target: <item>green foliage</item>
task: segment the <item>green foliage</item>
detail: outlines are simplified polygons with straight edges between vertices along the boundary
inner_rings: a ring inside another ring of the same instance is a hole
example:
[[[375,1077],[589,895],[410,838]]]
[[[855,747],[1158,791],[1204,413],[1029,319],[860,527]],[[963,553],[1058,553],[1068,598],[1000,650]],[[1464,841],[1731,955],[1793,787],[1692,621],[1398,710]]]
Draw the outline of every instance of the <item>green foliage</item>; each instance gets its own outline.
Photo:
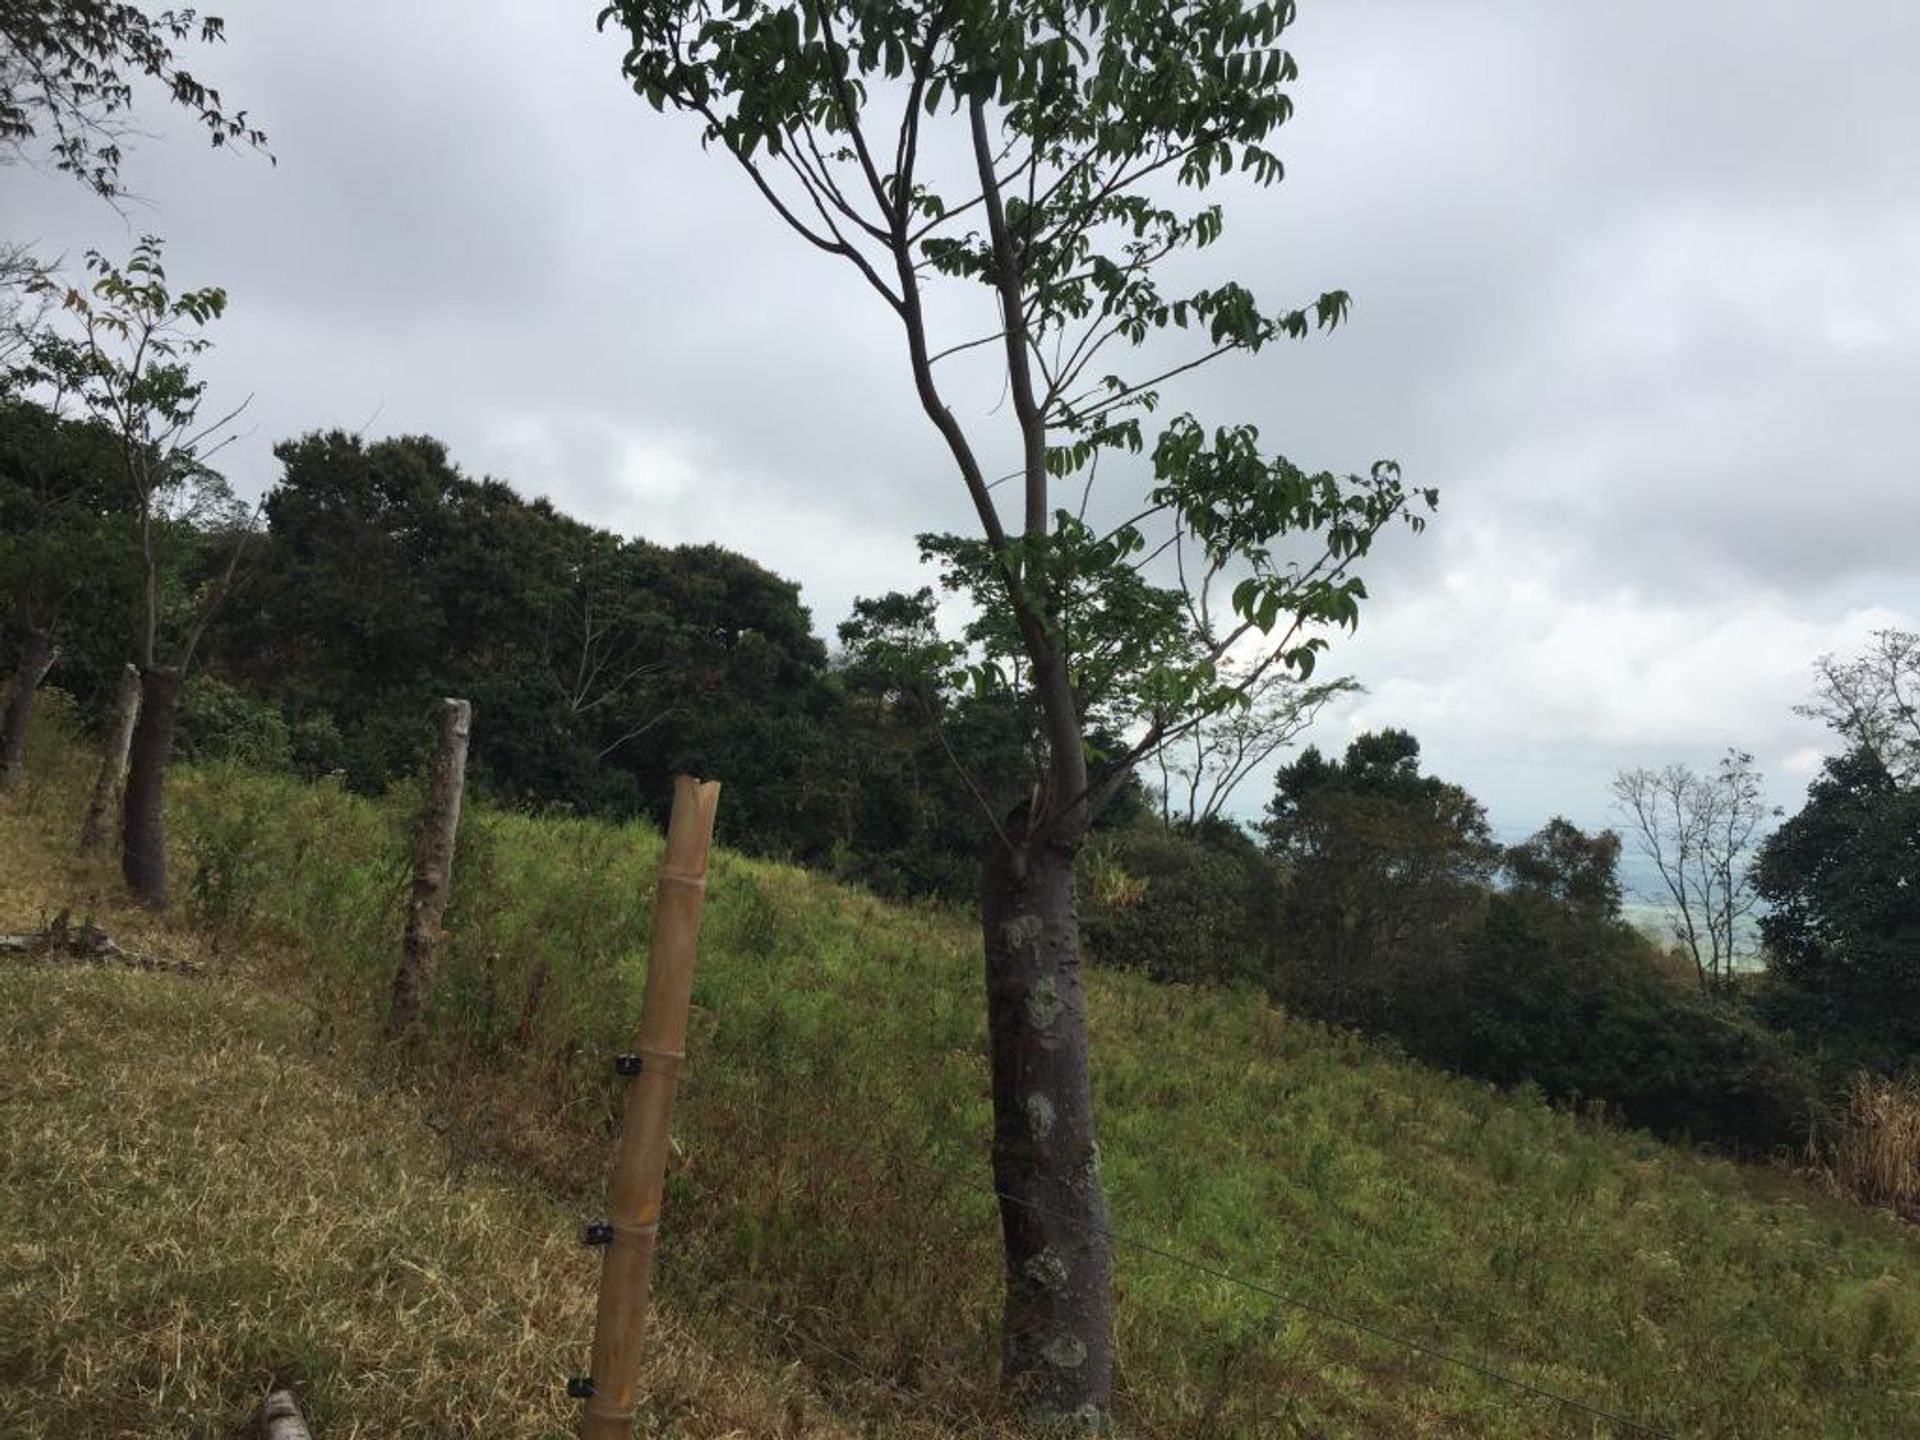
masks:
[[[1667,975],[1648,942],[1630,927],[1599,912],[1518,888],[1489,900],[1483,932],[1463,948],[1466,1007],[1453,1054],[1437,1056],[1466,1072],[1507,1084],[1530,1084],[1557,1101],[1598,1104],[1619,1118],[1666,1136],[1714,1143],[1735,1151],[1760,1154],[1803,1147],[1820,1107],[1811,1068],[1797,1059],[1777,1035]]]
[[[1497,855],[1482,806],[1458,786],[1419,772],[1419,744],[1409,733],[1392,729],[1358,736],[1339,760],[1328,760],[1312,747],[1278,772],[1264,828],[1269,848],[1284,874],[1276,936],[1279,993],[1311,1014],[1396,1035],[1419,1050],[1450,1025],[1444,1013],[1457,999],[1456,947],[1480,922]]]
[[[1158,820],[1143,815],[1134,824],[1098,833],[1083,853],[1082,929],[1089,957],[1097,963],[1141,971],[1154,980],[1188,983],[1232,983],[1258,978],[1263,934],[1257,926],[1261,902],[1274,883],[1269,866],[1250,844],[1207,843],[1164,827]]]
[[[1875,751],[1862,746],[1827,760],[1801,811],[1779,827],[1761,849],[1755,872],[1756,888],[1769,907],[1759,921],[1773,984],[1764,992],[1767,1006],[1780,1022],[1845,1056],[1889,1066],[1920,1055],[1920,789],[1899,785]]]
[[[1614,919],[1621,913],[1622,893],[1618,872],[1621,844],[1619,836],[1609,829],[1590,836],[1562,817],[1554,817],[1527,841],[1507,849],[1501,861],[1514,890],[1522,895],[1542,898],[1599,918]]]
[[[44,142],[57,170],[72,175],[101,197],[114,199],[124,194],[120,178],[121,139],[137,130],[132,115],[136,82],[144,75],[157,83],[171,103],[189,112],[213,145],[265,146],[265,134],[249,122],[245,111],[226,110],[220,95],[182,68],[175,51],[188,43],[215,44],[224,39],[224,21],[188,8],[157,12],[120,0],[9,0],[0,7],[0,149],[27,156]]]
[[[1481,807],[1459,787],[1418,771],[1418,742],[1402,731],[1359,736],[1337,762],[1309,750],[1279,774],[1266,828],[1270,849],[1284,870],[1270,987],[1289,1003],[1322,1018],[1389,1037],[1423,1060],[1505,1085],[1527,1085],[1554,1101],[1598,1106],[1633,1125],[1759,1154],[1805,1143],[1819,1107],[1816,1082],[1780,1038],[1732,1008],[1676,984],[1649,943],[1619,918],[1618,838],[1609,831],[1590,836],[1559,817],[1523,843],[1501,852],[1492,845]],[[1493,889],[1496,863],[1506,883]]]
[[[214,675],[200,674],[183,686],[175,739],[176,753],[183,759],[198,761],[230,761],[256,769],[284,770],[292,766],[293,738],[284,718],[276,707],[257,699]]]
[[[275,806],[281,796],[271,787],[252,782],[247,767],[256,762],[243,752],[227,752],[218,763],[203,767],[182,798],[189,854],[194,864],[188,888],[195,918],[217,933],[233,933],[252,921],[269,898],[277,873]]]
[[[631,814],[667,791],[665,780],[679,769],[724,776],[742,797],[721,823],[739,843],[770,852],[823,859],[834,840],[828,738],[838,701],[827,684],[825,659],[795,586],[740,556],[709,545],[668,549],[592,529],[499,483],[464,477],[438,442],[420,436],[369,443],[338,433],[312,435],[278,447],[286,478],[267,503],[268,542],[244,612],[230,615],[216,636],[222,669],[293,717],[308,769],[341,769],[352,788],[373,794],[423,764],[430,709],[438,695],[459,694],[475,703],[472,767],[477,785],[504,798],[566,804],[588,812]]]
[[[11,392],[32,385],[35,367],[0,372],[0,604],[6,607],[5,630],[38,630],[66,643],[75,632],[130,611],[138,566],[132,549],[131,496],[120,479],[118,452],[111,434],[98,424],[65,418],[53,410]]]

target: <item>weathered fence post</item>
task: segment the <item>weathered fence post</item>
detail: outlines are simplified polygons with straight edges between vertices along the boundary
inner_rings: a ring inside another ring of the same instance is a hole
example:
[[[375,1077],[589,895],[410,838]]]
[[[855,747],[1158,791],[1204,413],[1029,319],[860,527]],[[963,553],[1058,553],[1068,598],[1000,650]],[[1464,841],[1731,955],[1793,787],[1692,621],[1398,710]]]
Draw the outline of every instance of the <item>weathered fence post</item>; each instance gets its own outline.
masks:
[[[629,1440],[645,1336],[657,1229],[661,1212],[669,1126],[684,1057],[697,937],[703,909],[706,866],[720,784],[676,777],[664,855],[658,881],[649,965],[644,988],[638,1054],[620,1057],[620,1070],[631,1075],[611,1178],[609,1220],[588,1230],[588,1241],[605,1245],[589,1381],[574,1388],[586,1394],[580,1440]]]
[[[59,650],[45,632],[30,629],[23,635],[15,675],[7,692],[4,709],[0,711],[0,793],[13,789],[21,770],[30,713],[38,688],[58,659]]]
[[[471,722],[471,706],[467,700],[448,698],[441,701],[439,745],[429,777],[418,845],[401,962],[393,985],[390,1031],[398,1037],[414,1033],[422,1020],[431,990],[442,935],[441,926],[449,898]]]
[[[108,733],[95,785],[80,830],[78,848],[82,855],[97,855],[105,846],[108,822],[115,796],[126,774],[131,743],[141,701],[141,685],[138,667],[128,663],[124,668],[112,724]]]

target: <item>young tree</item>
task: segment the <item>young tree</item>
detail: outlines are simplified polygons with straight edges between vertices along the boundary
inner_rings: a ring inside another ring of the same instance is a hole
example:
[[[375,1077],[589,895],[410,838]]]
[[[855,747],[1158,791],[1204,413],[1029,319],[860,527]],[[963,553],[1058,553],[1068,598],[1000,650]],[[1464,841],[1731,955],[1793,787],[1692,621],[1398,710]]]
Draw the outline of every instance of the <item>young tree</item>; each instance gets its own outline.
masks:
[[[136,131],[132,116],[135,83],[142,75],[164,87],[169,101],[192,113],[214,146],[236,143],[258,148],[265,145],[265,134],[249,123],[246,112],[226,110],[221,96],[181,67],[175,49],[195,41],[208,45],[224,39],[224,21],[186,9],[155,12],[122,0],[0,0],[0,157],[31,158],[43,143],[55,166],[109,200],[121,197],[121,142]]]
[[[1501,862],[1515,892],[1540,896],[1582,914],[1611,921],[1619,917],[1623,899],[1618,873],[1621,839],[1611,828],[1590,834],[1557,815],[1525,841],[1506,850]]]
[[[1453,942],[1473,922],[1499,856],[1482,805],[1459,785],[1420,771],[1420,744],[1410,733],[1392,728],[1356,736],[1340,759],[1327,759],[1313,746],[1278,771],[1262,831],[1285,874],[1280,925],[1297,997],[1326,1019],[1405,1032],[1408,996],[1430,991]]]
[[[158,910],[166,906],[164,783],[184,675],[210,619],[229,591],[253,521],[204,462],[225,443],[222,434],[244,405],[207,422],[200,416],[206,383],[194,377],[190,362],[210,346],[203,329],[225,309],[225,292],[214,287],[174,292],[165,278],[158,239],[144,237],[123,269],[89,251],[90,287],[66,287],[61,304],[76,324],[82,365],[76,392],[89,417],[114,437],[122,482],[135,517],[142,596],[133,652],[141,677],[141,697],[123,803],[122,870],[137,899]],[[225,534],[226,564],[196,597],[175,597],[163,583],[166,531],[185,528]]]
[[[1167,379],[1214,359],[1337,324],[1349,307],[1340,291],[1299,309],[1268,310],[1240,283],[1177,290],[1167,262],[1221,234],[1221,206],[1177,199],[1229,174],[1271,186],[1282,169],[1267,143],[1290,114],[1294,62],[1279,41],[1294,12],[1290,0],[1227,6],[1181,0],[862,0],[617,0],[601,14],[629,37],[623,72],[650,106],[686,113],[803,241],[851,267],[898,324],[916,393],[973,507],[978,534],[942,549],[984,601],[1018,664],[982,663],[977,679],[1017,684],[1039,719],[1039,756],[1027,801],[995,821],[980,877],[995,1122],[993,1164],[1007,1258],[1002,1381],[1017,1407],[1048,1421],[1093,1429],[1109,1423],[1111,1385],[1109,1258],[1087,1066],[1073,859],[1093,818],[1146,755],[1243,699],[1268,673],[1309,670],[1325,625],[1354,623],[1364,591],[1352,569],[1384,524],[1413,512],[1391,464],[1358,479],[1309,474],[1263,449],[1251,425],[1208,431],[1191,414],[1174,417],[1154,439],[1143,426]],[[1229,613],[1201,618],[1142,574],[1159,547],[1179,547],[1236,575]],[[1151,450],[1151,469],[1112,527],[1087,519],[1097,461]],[[1008,403],[978,424],[962,421],[945,366],[976,364]],[[1095,753],[1089,714],[1103,698],[1128,719],[1125,742]],[[939,316],[979,312],[984,328],[937,334]],[[1145,353],[1128,375],[1116,357],[1131,348]],[[995,474],[999,455],[1019,457],[1010,474]],[[1255,655],[1230,679],[1221,662]],[[935,304],[950,281],[962,303]]]
[[[1797,713],[1822,720],[1852,747],[1873,753],[1896,784],[1909,788],[1920,784],[1920,633],[1888,629],[1876,632],[1864,654],[1845,662],[1827,654],[1816,663],[1816,698],[1795,708]]]
[[[1703,991],[1729,989],[1741,962],[1753,953],[1752,919],[1757,901],[1750,868],[1755,849],[1771,811],[1763,799],[1761,776],[1750,754],[1730,749],[1712,772],[1701,775],[1682,763],[1656,770],[1641,768],[1619,772],[1610,786],[1617,808],[1657,872],[1672,912],[1675,937],[1694,961]]]

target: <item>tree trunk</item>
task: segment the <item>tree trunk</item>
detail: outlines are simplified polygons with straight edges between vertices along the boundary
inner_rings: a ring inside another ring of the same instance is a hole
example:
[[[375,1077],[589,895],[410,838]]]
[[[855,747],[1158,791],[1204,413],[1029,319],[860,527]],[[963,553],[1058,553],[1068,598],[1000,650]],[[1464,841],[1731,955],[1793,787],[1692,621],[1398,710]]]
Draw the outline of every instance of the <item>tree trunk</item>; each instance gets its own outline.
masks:
[[[981,911],[986,967],[994,1117],[993,1166],[1007,1262],[1002,1383],[1012,1405],[1030,1421],[1078,1432],[1104,1431],[1111,1423],[1111,1301],[1109,1244],[1090,1089],[1085,1004],[1081,980],[1074,852],[1070,845],[1018,839],[1016,849],[992,841],[982,867]]]
[[[440,741],[428,782],[401,961],[393,986],[390,1031],[398,1037],[413,1034],[421,1023],[432,986],[445,910],[449,899],[470,729],[471,706],[466,700],[448,698],[441,702]]]
[[[19,778],[30,716],[36,691],[57,657],[58,652],[47,632],[28,628],[22,635],[16,670],[0,722],[0,794],[11,790]]]
[[[138,901],[157,911],[167,907],[167,869],[164,822],[164,784],[176,723],[182,680],[181,671],[157,666],[141,668],[138,716],[131,740],[131,755],[123,803],[121,848],[123,876]]]
[[[113,721],[107,735],[95,784],[80,830],[78,849],[83,856],[97,855],[104,849],[107,837],[108,820],[115,797],[125,776],[135,724],[141,708],[141,683],[138,668],[129,664],[124,671],[117,698]]]

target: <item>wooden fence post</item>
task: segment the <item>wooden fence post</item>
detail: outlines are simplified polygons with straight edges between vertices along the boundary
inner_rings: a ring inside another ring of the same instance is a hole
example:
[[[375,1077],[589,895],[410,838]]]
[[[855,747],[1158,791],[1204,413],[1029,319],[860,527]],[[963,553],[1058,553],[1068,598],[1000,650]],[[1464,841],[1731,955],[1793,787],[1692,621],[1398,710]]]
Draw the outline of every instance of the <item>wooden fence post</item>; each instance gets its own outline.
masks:
[[[685,1052],[690,997],[705,890],[705,872],[720,784],[676,777],[671,815],[658,882],[649,963],[644,989],[638,1055],[621,1058],[621,1071],[631,1074],[610,1186],[609,1221],[588,1230],[588,1239],[604,1245],[590,1377],[580,1431],[581,1440],[630,1440],[639,1364],[647,1328],[652,1267],[662,1200],[670,1121]]]
[[[442,699],[439,745],[430,775],[418,845],[401,962],[393,986],[390,1031],[398,1037],[415,1033],[424,1015],[433,980],[445,911],[449,899],[470,729],[471,707],[467,700]]]
[[[107,737],[93,791],[83,819],[78,842],[79,853],[87,856],[98,855],[104,847],[115,797],[126,775],[132,737],[141,703],[141,685],[138,667],[128,663],[124,668],[117,698],[114,720]]]

